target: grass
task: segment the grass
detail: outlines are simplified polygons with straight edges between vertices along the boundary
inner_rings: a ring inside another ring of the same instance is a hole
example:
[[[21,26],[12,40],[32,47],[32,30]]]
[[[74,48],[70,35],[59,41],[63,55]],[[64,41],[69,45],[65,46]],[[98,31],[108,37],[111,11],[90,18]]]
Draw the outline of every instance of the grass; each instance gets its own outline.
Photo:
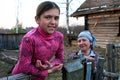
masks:
[[[49,74],[47,78],[45,79],[48,80],[62,80],[62,73],[61,72],[57,72],[55,73]]]
[[[5,63],[0,61],[0,77],[3,77],[11,75],[9,74],[8,74],[11,69],[12,69],[13,65]]]

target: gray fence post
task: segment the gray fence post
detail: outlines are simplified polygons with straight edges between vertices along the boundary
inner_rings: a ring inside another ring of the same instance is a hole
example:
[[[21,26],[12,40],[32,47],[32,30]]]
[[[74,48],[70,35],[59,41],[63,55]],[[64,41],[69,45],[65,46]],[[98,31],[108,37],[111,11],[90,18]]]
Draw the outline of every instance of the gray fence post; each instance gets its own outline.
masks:
[[[113,51],[114,45],[112,44],[107,44],[107,60],[108,64],[107,62],[108,72],[115,72],[115,60]]]
[[[107,44],[107,56],[106,54],[107,58],[107,64],[108,72],[115,73],[119,73],[119,67],[120,69],[119,63],[120,65],[119,59],[120,53],[119,55],[120,51],[120,43],[113,43],[111,44]],[[110,80],[115,80],[117,79],[111,78],[107,78]]]
[[[113,55],[113,49],[114,45],[112,44],[107,44],[107,64],[108,72],[115,72],[115,59],[113,57],[114,53]],[[107,78],[110,80],[114,80],[115,79]]]
[[[95,80],[103,80],[103,71],[105,59],[100,57],[99,57],[98,61],[97,68],[95,75]]]

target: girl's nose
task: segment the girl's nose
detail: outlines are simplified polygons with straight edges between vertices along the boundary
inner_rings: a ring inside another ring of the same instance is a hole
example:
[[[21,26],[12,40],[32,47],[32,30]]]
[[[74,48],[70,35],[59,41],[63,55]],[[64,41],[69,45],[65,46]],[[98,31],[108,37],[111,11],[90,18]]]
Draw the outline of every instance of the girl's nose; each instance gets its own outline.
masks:
[[[55,21],[54,16],[51,20],[51,23],[55,24],[56,23],[56,19]]]

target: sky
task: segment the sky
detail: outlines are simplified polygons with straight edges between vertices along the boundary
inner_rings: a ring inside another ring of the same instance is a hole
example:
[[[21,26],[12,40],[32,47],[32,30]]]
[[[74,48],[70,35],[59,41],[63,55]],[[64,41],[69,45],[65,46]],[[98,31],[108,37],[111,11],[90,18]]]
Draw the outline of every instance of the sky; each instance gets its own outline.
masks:
[[[19,22],[22,23],[22,26],[24,28],[33,26],[31,27],[37,27],[37,25],[34,18],[36,13],[36,9],[39,4],[44,1],[49,1],[47,0],[4,0],[0,0],[0,28],[6,29],[10,29],[14,27],[15,27],[16,23],[16,19],[18,18]],[[59,26],[66,26],[66,0],[49,0],[50,1],[54,1],[60,8],[61,12],[60,17]],[[68,0],[71,1],[69,8],[69,15],[76,11],[76,9],[86,0]],[[68,25],[84,25],[84,18],[82,17],[77,19],[75,18],[69,18],[69,22],[70,24]],[[19,5],[18,2],[18,1],[19,1]]]

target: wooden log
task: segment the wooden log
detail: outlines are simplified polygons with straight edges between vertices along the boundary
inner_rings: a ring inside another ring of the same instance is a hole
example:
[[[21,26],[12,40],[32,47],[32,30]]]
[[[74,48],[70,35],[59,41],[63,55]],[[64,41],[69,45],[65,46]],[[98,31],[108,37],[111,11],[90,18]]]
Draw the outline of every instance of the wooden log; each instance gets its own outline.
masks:
[[[19,74],[18,74],[6,77],[0,78],[0,80],[30,80],[35,78],[35,76],[28,75],[26,74],[21,73]]]
[[[114,44],[115,49],[116,48],[120,48],[120,43],[116,43],[118,44]]]
[[[105,28],[109,29],[110,26],[110,29],[117,28],[118,28],[119,24],[116,22],[114,23],[98,23],[100,24],[97,23],[95,27],[94,25],[96,24],[94,23],[89,24],[90,29],[92,27],[94,27],[98,29],[104,28],[107,29]]]
[[[114,68],[115,70],[115,59],[113,57],[113,53],[114,55],[113,50],[113,46],[115,45],[111,44],[107,44],[107,57],[108,55],[107,60],[108,71],[111,72],[115,72]]]
[[[102,13],[98,15],[99,14],[93,14],[88,17],[88,19],[96,19],[105,18],[116,17],[120,16],[120,12],[116,13],[113,13],[115,14],[109,13],[105,14],[107,13]]]
[[[117,79],[119,80],[120,76],[120,74],[116,73],[108,72],[103,72],[104,76],[107,77]]]
[[[95,80],[103,80],[103,71],[105,59],[101,57],[98,59],[98,63],[96,67],[97,67],[96,73]]]
[[[0,60],[10,64],[14,64],[13,65],[17,62],[17,59],[13,58],[12,58],[8,56],[3,53],[0,53]]]

